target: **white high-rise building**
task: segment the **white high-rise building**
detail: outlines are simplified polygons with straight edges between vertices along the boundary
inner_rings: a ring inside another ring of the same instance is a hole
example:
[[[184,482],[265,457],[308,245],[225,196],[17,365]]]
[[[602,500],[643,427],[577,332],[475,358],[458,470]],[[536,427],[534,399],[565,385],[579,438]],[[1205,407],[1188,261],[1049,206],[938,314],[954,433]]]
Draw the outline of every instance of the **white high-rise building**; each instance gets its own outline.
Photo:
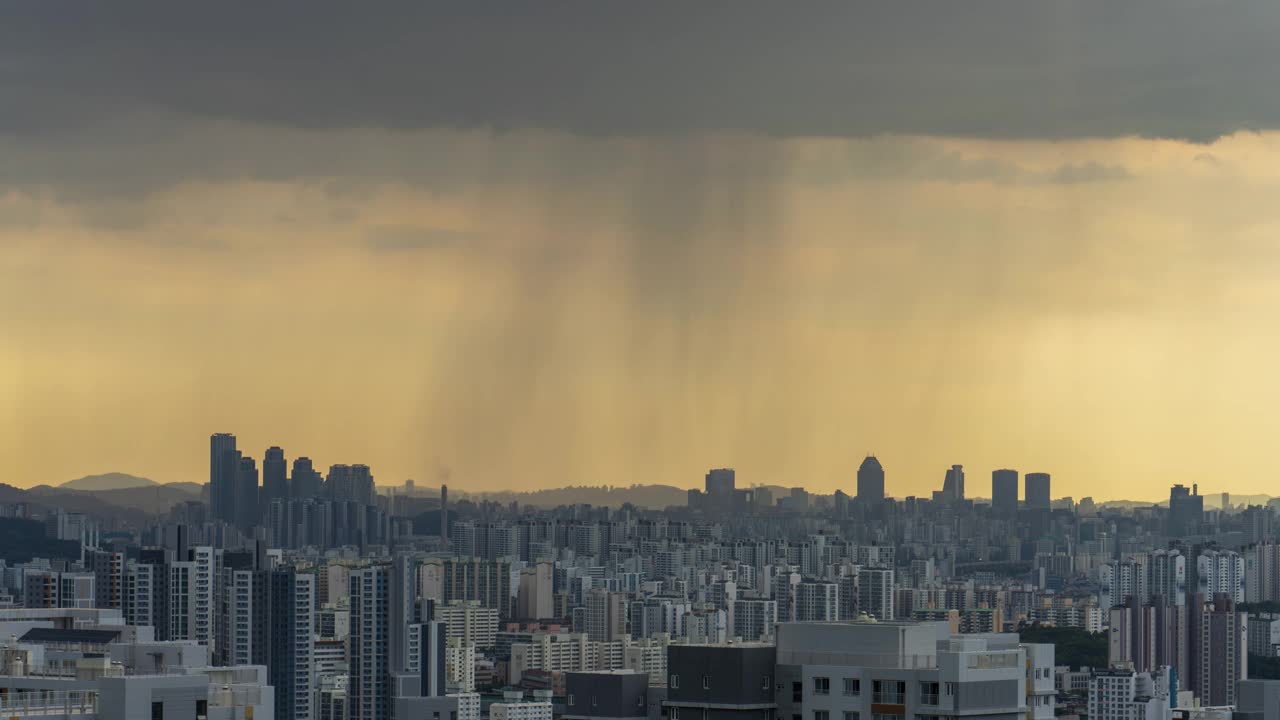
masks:
[[[1159,550],[1150,554],[1148,561],[1148,580],[1147,593],[1152,597],[1159,595],[1164,597],[1168,603],[1177,606],[1184,606],[1186,602],[1186,558],[1176,549]]]
[[[1146,571],[1142,564],[1135,560],[1123,560],[1104,563],[1098,568],[1098,580],[1100,585],[1099,604],[1104,610],[1124,604],[1129,597],[1137,598],[1139,603],[1145,603],[1148,598]]]
[[[739,599],[734,601],[734,624],[733,635],[745,641],[759,641],[774,634],[774,626],[778,623],[777,605],[776,601],[763,599]]]
[[[450,694],[463,693],[471,693],[475,691],[475,665],[476,653],[474,644],[466,643],[456,639],[451,639],[447,641],[445,652],[446,676],[446,683]]]
[[[834,583],[806,581],[796,586],[796,606],[795,619],[802,622],[807,621],[819,622],[834,621],[839,620],[839,586]]]
[[[1167,666],[1163,666],[1153,673],[1124,670],[1109,670],[1095,672],[1090,680],[1088,698],[1088,709],[1090,720],[1171,720],[1172,714],[1173,670]]]
[[[1209,596],[1217,594],[1227,594],[1236,603],[1244,602],[1245,594],[1245,568],[1244,557],[1233,551],[1206,550],[1201,553],[1197,561],[1199,593]]]
[[[388,566],[372,566],[353,570],[350,574],[350,596],[351,626],[349,659],[350,669],[347,693],[348,703],[348,717],[352,720],[389,720],[391,710],[389,686],[390,633],[405,633],[408,629],[391,627],[390,616],[391,572]]]
[[[879,620],[894,619],[895,605],[894,571],[888,568],[864,567],[858,570],[859,611]]]

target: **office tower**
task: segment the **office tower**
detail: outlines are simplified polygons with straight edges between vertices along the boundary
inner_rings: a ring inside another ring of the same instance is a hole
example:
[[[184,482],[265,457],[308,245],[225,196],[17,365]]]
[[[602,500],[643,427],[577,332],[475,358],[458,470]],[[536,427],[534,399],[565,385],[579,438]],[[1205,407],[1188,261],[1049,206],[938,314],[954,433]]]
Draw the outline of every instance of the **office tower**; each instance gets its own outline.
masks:
[[[1024,478],[1025,484],[1025,501],[1027,509],[1038,510],[1049,510],[1051,506],[1051,476],[1047,473],[1027,473]]]
[[[344,465],[338,464],[331,466],[325,482],[325,496],[333,500],[353,502],[364,505],[373,505],[375,496],[374,479],[368,466],[359,464],[353,465]]]
[[[1233,602],[1239,603],[1244,602],[1245,590],[1245,566],[1244,557],[1233,551],[1204,550],[1197,559],[1197,574],[1198,592],[1207,597],[1223,594],[1231,598]]]
[[[390,720],[390,637],[394,634],[405,634],[406,628],[392,627],[390,615],[393,578],[389,565],[362,567],[351,572],[350,598],[351,630],[349,645],[348,717],[352,720]]]
[[[1187,613],[1189,656],[1191,670],[1188,685],[1204,706],[1225,706],[1235,704],[1237,681],[1247,678],[1247,649],[1248,645],[1247,614],[1238,610],[1229,595],[1219,594],[1211,598],[1198,594],[1193,599]]]
[[[874,456],[869,455],[862,462],[857,472],[856,493],[857,500],[861,503],[878,503],[885,498],[885,472],[879,460]]]
[[[446,549],[450,548],[449,528],[450,522],[448,510],[448,490],[447,485],[441,484],[441,490],[440,513],[440,534],[442,541],[442,546]]]
[[[863,567],[858,572],[859,612],[880,620],[892,620],[895,616],[895,593],[893,569],[887,568]]]
[[[235,524],[242,530],[248,532],[259,523],[258,499],[259,491],[258,483],[259,479],[256,464],[253,458],[241,456],[239,460],[237,477],[233,504],[234,508]]]
[[[269,588],[268,599],[269,635],[268,672],[271,684],[275,690],[275,720],[310,720],[312,715],[313,640],[313,612],[315,597],[315,576],[309,573],[300,573],[291,567],[281,567],[268,573]]]
[[[1173,667],[1163,666],[1149,671],[1138,672],[1130,669],[1112,669],[1095,671],[1089,681],[1088,710],[1090,720],[1171,720],[1173,707],[1176,702],[1177,680]]]
[[[236,439],[234,435],[226,433],[216,433],[211,436],[210,445],[210,509],[213,519],[231,523],[236,523],[235,507],[236,485],[239,469],[239,454],[236,449]]]
[[[627,622],[626,613],[627,603],[625,594],[598,589],[592,589],[585,598],[586,614],[586,623],[585,630],[589,640],[597,642],[611,642],[619,640],[626,634]]]
[[[840,619],[839,606],[839,585],[830,582],[802,581],[796,588],[796,620],[804,622],[833,622]]]
[[[995,514],[1005,516],[1016,515],[1018,508],[1018,471],[1009,469],[1002,469],[992,471],[991,509]]]
[[[1199,534],[1203,518],[1203,497],[1198,494],[1198,486],[1194,485],[1190,490],[1180,484],[1176,484],[1170,490],[1168,534],[1176,537]]]
[[[262,467],[261,505],[265,507],[273,500],[278,499],[284,500],[291,496],[288,485],[288,466],[281,448],[273,446],[266,451]]]
[[[711,469],[705,476],[705,496],[706,510],[715,513],[729,513],[732,508],[734,492],[736,488],[736,478],[735,471],[730,468]]]
[[[959,501],[965,499],[965,482],[964,473],[962,465],[956,464],[946,471],[942,494],[945,499],[951,501]]]
[[[1186,605],[1186,558],[1176,549],[1158,550],[1150,554],[1148,561],[1148,579],[1147,592],[1152,598],[1163,597],[1171,604],[1181,606]]]
[[[299,457],[293,462],[290,483],[292,496],[299,499],[320,498],[322,491],[322,479],[320,473],[315,470],[311,459],[307,457]]]

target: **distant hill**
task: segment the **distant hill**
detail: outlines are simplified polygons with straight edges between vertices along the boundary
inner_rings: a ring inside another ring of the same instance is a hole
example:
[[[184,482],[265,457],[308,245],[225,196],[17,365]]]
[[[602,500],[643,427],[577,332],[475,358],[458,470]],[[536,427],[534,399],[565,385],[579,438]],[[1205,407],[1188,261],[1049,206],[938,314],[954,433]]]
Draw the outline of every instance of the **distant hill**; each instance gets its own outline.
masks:
[[[156,482],[150,479],[124,473],[114,472],[97,475],[91,475],[65,482],[56,487],[63,489],[96,492],[101,491],[156,486]]]
[[[200,500],[203,488],[199,484],[183,482],[101,490],[88,490],[70,489],[65,486],[38,486],[28,490],[32,497],[46,504],[67,506],[72,504],[82,507],[84,502],[97,502],[120,508],[127,508],[158,515],[167,513],[174,505],[191,500]]]

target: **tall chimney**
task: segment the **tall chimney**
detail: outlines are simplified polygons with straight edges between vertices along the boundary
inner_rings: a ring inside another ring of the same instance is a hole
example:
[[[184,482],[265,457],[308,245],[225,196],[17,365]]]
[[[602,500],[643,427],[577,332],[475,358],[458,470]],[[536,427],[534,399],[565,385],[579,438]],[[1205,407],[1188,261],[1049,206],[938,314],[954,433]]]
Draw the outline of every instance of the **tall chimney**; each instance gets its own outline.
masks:
[[[449,546],[448,523],[448,490],[447,485],[442,484],[441,489],[440,533],[443,546],[447,550]]]

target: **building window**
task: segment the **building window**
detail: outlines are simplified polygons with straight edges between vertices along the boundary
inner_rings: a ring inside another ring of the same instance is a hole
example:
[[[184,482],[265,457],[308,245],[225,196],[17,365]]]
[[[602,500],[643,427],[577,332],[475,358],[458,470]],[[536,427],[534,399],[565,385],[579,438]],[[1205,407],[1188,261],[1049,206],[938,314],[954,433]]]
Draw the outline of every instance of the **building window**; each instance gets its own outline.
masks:
[[[208,701],[205,699],[196,700],[196,716],[197,720],[207,720],[207,705]]]
[[[877,680],[873,680],[873,703],[882,704],[905,704],[905,681]]]
[[[669,678],[669,686],[674,689],[678,689],[680,687],[679,680],[679,676],[675,674],[671,674]]]
[[[673,707],[669,709],[669,716],[670,720],[680,720],[680,715],[678,707]]]
[[[592,707],[596,707],[598,705],[597,698],[595,695],[591,696],[591,703]]]
[[[829,720],[829,711],[823,710],[814,710],[813,713],[813,720]]]
[[[164,712],[163,703],[158,701],[153,701],[151,704],[151,720],[163,720],[164,716]]]
[[[770,690],[771,680],[771,676],[765,675],[762,679],[762,690]]]
[[[945,695],[949,697],[957,695],[957,682],[945,682],[944,687]]]
[[[920,703],[924,705],[937,705],[939,700],[938,696],[939,686],[938,682],[920,682]]]
[[[829,695],[830,686],[830,680],[826,677],[814,677],[813,680],[815,694],[820,695]]]
[[[860,678],[844,678],[843,682],[844,688],[843,694],[847,696],[856,696],[860,695]]]
[[[843,716],[845,720],[860,720],[860,713],[856,711],[844,711]]]
[[[567,705],[572,706],[575,704],[575,694],[567,694]]]
[[[792,690],[793,702],[799,703],[803,701],[803,683],[798,681],[792,682]]]
[[[710,689],[710,680],[708,675],[703,674],[701,680],[702,678],[702,689],[706,690]]]

